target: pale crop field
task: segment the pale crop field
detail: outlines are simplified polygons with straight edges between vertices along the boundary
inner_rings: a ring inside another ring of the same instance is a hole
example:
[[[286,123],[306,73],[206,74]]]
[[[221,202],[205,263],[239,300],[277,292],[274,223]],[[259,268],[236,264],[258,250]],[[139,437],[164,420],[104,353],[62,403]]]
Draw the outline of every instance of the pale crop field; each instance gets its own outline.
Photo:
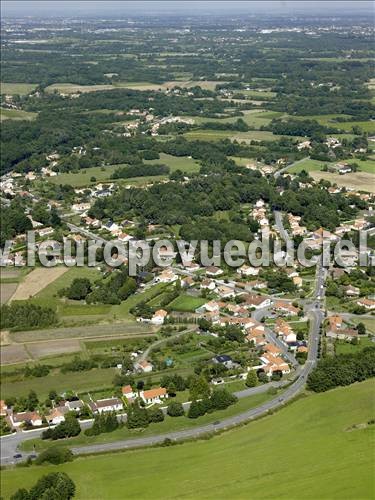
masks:
[[[17,289],[13,295],[10,300],[26,300],[35,295],[42,290],[51,283],[68,271],[70,269],[67,267],[56,267],[46,268],[44,267],[35,269],[27,275],[23,281],[19,285]]]

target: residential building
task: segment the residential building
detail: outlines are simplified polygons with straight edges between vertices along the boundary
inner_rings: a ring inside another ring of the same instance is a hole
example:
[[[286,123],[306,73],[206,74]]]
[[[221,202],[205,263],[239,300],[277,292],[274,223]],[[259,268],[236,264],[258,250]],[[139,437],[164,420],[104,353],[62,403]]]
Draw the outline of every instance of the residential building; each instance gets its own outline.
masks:
[[[18,427],[24,424],[28,424],[34,426],[34,427],[41,426],[42,424],[42,418],[39,414],[39,413],[35,411],[33,412],[26,412],[14,413],[10,415],[10,419],[12,424],[14,427]]]
[[[102,413],[114,411],[119,411],[123,410],[123,403],[120,399],[116,398],[111,398],[107,399],[104,399],[90,402],[89,405],[93,413]]]
[[[205,271],[206,271],[206,275],[209,276],[215,277],[219,276],[223,274],[223,270],[215,266],[209,266],[211,267],[207,267]]]
[[[134,366],[135,370],[145,373],[149,373],[152,372],[153,368],[153,366],[152,364],[145,360],[138,362],[136,362]]]
[[[69,408],[65,406],[59,406],[54,408],[53,408],[50,413],[46,416],[46,420],[48,424],[56,425],[64,421],[65,419],[65,414],[69,412]]]
[[[144,391],[141,392],[140,395],[143,400],[146,404],[152,404],[159,403],[164,399],[168,398],[168,396],[166,388],[161,387],[157,387],[159,388],[156,388]]]
[[[129,385],[122,387],[122,394],[129,400],[133,399],[137,397],[137,393],[133,391],[132,387]]]
[[[151,319],[151,323],[155,325],[162,325],[164,322],[168,314],[168,312],[162,309],[160,309],[155,312]]]

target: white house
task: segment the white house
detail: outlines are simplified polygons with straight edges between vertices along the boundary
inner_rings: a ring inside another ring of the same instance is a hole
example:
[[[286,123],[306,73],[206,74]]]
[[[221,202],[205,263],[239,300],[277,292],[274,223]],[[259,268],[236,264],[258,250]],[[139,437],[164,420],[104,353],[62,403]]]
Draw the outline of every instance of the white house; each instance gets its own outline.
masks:
[[[30,424],[35,427],[37,426],[41,426],[42,424],[42,418],[39,414],[38,412],[22,412],[18,413],[15,413],[10,415],[10,419],[14,427],[18,427],[22,425],[27,423]]]
[[[65,406],[60,406],[52,409],[49,415],[46,416],[46,419],[49,424],[56,425],[64,421],[65,421],[65,414],[69,412],[69,408]]]
[[[132,387],[129,385],[122,387],[122,392],[123,396],[125,396],[129,401],[129,399],[133,399],[137,397],[137,393],[133,391]]]
[[[142,391],[140,394],[141,397],[146,404],[159,403],[164,399],[168,398],[167,390],[165,388],[159,387],[158,388]]]
[[[137,362],[136,362],[134,366],[135,370],[140,371],[145,373],[149,373],[152,372],[153,368],[153,365],[150,363],[144,360],[143,361]]]
[[[116,398],[110,398],[108,399],[104,399],[89,403],[90,408],[92,409],[93,413],[103,413],[113,411],[119,411],[123,410],[123,403],[120,399]]]
[[[259,273],[259,268],[257,268],[250,266],[244,265],[239,268],[238,268],[236,272],[242,276],[257,276]]]
[[[161,325],[164,323],[165,319],[168,314],[168,312],[162,309],[156,311],[151,319],[151,323],[155,325]]]

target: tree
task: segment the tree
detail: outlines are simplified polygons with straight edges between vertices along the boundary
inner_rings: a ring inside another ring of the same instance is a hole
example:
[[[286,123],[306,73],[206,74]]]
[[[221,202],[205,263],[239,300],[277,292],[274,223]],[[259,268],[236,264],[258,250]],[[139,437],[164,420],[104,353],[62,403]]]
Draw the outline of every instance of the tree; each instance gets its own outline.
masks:
[[[225,389],[215,389],[212,394],[210,400],[213,408],[216,409],[224,409],[226,408],[237,401],[237,397],[235,396]]]
[[[365,335],[366,333],[366,327],[364,323],[360,322],[357,326],[357,330],[359,335]]]
[[[255,370],[250,370],[247,375],[245,384],[246,384],[247,387],[254,387],[257,385],[258,381],[258,379]]]
[[[35,462],[39,465],[46,462],[57,465],[65,462],[73,460],[73,456],[72,452],[68,449],[55,446],[47,448],[40,453],[37,458]]]
[[[184,415],[184,410],[182,404],[179,402],[177,402],[173,401],[169,403],[167,410],[167,414],[172,417],[176,417]]]
[[[28,491],[23,488],[18,490],[11,498],[11,500],[45,500],[49,499],[64,500],[69,500],[74,497],[75,491],[75,484],[66,473],[58,472],[57,472],[42,476],[32,488]]]
[[[37,395],[35,391],[31,390],[29,393],[27,401],[27,406],[30,411],[34,411],[38,405],[39,403],[39,401]]]
[[[75,278],[66,292],[66,296],[70,299],[75,300],[80,300],[85,299],[88,294],[91,290],[91,283],[89,279],[85,278]]]
[[[149,419],[148,412],[146,409],[140,407],[138,403],[135,403],[130,406],[128,410],[127,421],[127,428],[143,428],[147,427],[149,423]]]
[[[204,415],[206,412],[206,407],[203,401],[199,401],[193,400],[189,408],[188,415],[187,413],[188,418],[196,419],[200,416]]]
[[[155,408],[157,407],[149,409],[148,411],[149,417],[149,421],[154,423],[161,422],[164,420],[164,415],[163,411],[159,408]]]
[[[190,396],[191,400],[196,400],[201,399],[210,395],[210,388],[208,383],[206,379],[202,376],[193,379],[190,385]]]

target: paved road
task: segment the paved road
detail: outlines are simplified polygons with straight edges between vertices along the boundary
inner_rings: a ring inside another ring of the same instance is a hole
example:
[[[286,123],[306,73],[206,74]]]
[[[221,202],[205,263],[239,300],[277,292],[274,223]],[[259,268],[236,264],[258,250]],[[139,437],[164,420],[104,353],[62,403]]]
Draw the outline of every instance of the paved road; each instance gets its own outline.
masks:
[[[121,440],[115,442],[98,444],[72,448],[73,454],[87,454],[146,446],[162,443],[165,439],[180,440],[191,438],[197,438],[206,434],[224,430],[259,417],[283,405],[294,398],[303,388],[309,374],[317,362],[319,346],[319,336],[320,326],[324,318],[324,312],[321,308],[321,301],[324,296],[324,283],[326,276],[326,271],[320,261],[317,265],[315,295],[313,300],[307,305],[305,309],[310,318],[309,349],[307,360],[303,367],[297,369],[297,378],[283,393],[255,408],[246,411],[240,414],[209,424],[198,427],[152,436]],[[19,432],[14,435],[1,438],[1,464],[13,463],[13,456],[19,444],[24,440],[40,436],[42,430],[37,430],[27,434]],[[264,391],[263,387],[268,389],[268,385],[246,390],[248,395]],[[85,423],[82,427],[91,425],[89,423]]]

